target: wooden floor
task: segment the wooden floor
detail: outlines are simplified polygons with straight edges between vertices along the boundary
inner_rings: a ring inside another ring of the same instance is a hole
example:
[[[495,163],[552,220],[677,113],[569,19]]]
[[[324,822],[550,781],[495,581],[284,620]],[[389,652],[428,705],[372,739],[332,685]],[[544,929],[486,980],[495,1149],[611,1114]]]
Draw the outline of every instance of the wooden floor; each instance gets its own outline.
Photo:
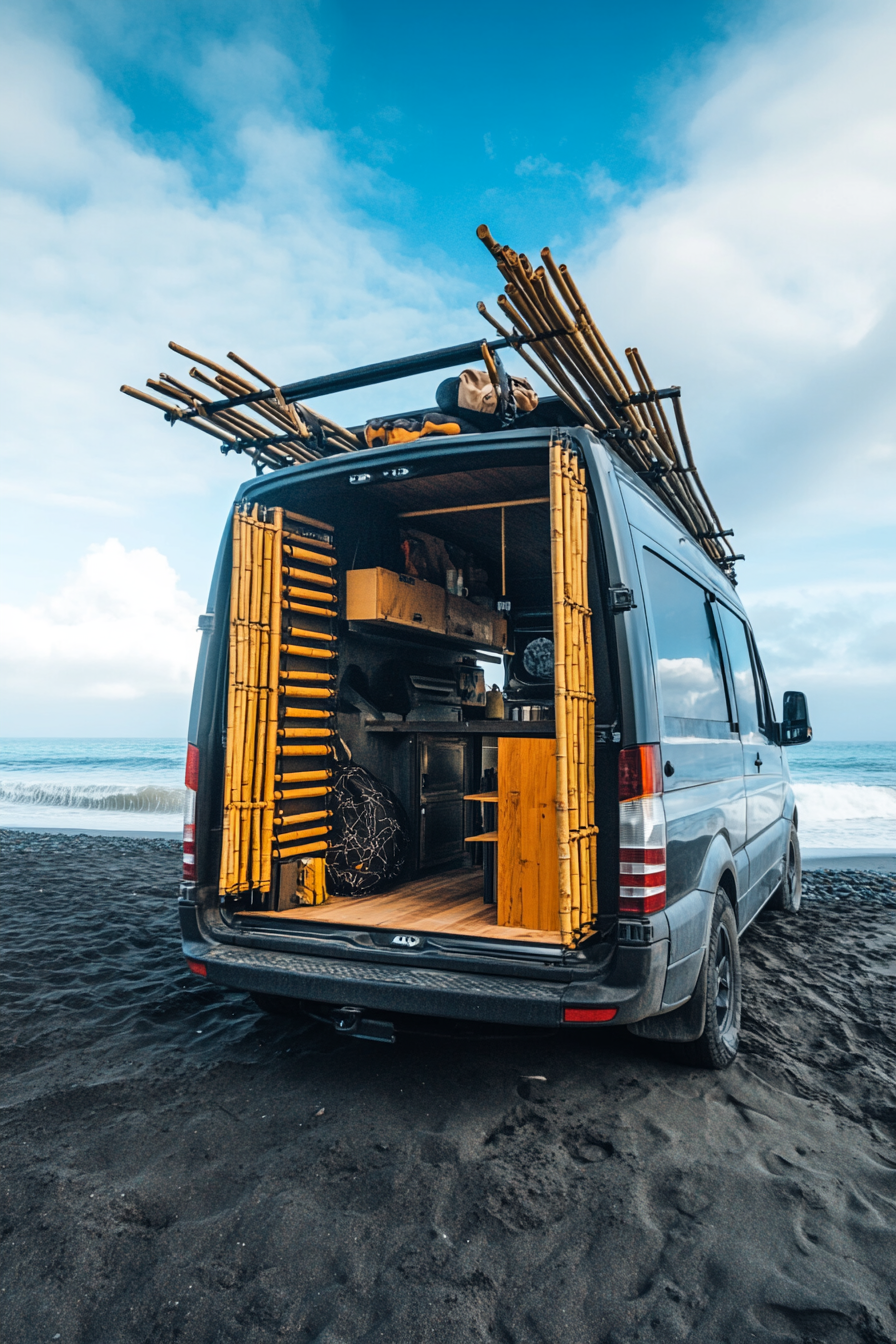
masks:
[[[482,902],[483,878],[481,868],[466,868],[404,883],[383,894],[356,898],[333,897],[320,906],[302,906],[279,912],[251,912],[251,919],[257,918],[334,924],[359,928],[386,928],[401,931],[441,932],[450,934],[560,945],[560,932],[498,926],[496,907]]]

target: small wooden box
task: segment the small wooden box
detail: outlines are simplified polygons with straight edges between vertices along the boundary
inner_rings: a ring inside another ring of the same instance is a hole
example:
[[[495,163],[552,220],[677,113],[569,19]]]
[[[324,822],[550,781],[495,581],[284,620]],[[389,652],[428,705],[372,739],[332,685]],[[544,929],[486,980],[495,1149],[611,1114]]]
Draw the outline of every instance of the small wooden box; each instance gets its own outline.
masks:
[[[447,594],[446,633],[453,637],[468,640],[475,645],[505,649],[507,641],[507,619],[495,612],[490,611],[465,598]]]

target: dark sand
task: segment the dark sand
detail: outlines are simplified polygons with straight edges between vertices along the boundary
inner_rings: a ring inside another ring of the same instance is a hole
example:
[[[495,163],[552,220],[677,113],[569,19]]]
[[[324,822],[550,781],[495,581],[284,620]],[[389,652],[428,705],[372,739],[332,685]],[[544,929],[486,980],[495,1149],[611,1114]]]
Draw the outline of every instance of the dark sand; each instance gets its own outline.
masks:
[[[180,956],[174,902],[179,855],[171,841],[5,834],[3,847],[4,1023],[2,1274],[0,1316],[4,1344],[306,1341],[322,1344],[477,1340],[542,1344],[645,1341],[896,1341],[896,1010],[896,889],[885,874],[814,873],[799,916],[765,915],[744,938],[746,1017],[743,1053],[729,1072],[711,1075],[669,1063],[622,1029],[574,1036],[524,1034],[497,1040],[404,1039],[395,1048],[342,1040],[318,1025],[267,1019],[248,1001],[187,974]]]

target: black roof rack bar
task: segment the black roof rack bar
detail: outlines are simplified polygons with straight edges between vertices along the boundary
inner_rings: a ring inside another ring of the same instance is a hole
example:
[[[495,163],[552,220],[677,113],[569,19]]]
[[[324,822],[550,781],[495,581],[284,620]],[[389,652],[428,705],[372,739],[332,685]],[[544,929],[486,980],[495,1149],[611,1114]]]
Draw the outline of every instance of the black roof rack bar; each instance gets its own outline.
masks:
[[[452,367],[480,359],[483,341],[479,340],[459,345],[321,376],[282,386],[280,391],[287,402],[334,393]],[[199,413],[205,415],[218,411],[273,398],[275,394],[270,388],[236,397],[205,404]],[[485,342],[490,350],[504,349],[512,344],[506,338]],[[186,412],[181,418],[188,419],[198,412]]]

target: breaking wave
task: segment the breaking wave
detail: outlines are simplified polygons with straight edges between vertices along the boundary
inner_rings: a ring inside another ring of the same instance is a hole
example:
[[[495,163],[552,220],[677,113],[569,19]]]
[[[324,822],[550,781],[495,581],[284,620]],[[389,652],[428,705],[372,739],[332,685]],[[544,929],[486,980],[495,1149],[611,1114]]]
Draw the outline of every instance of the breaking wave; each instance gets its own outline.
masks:
[[[873,848],[896,851],[896,789],[882,785],[865,785],[853,783],[820,783],[794,780],[793,785],[799,812],[799,834],[803,847],[835,848],[840,847]]]
[[[182,787],[168,787],[156,784],[135,787],[119,784],[95,784],[7,781],[0,781],[0,804],[17,806],[68,809],[85,809],[91,811],[105,812],[181,814],[183,810],[184,791]]]
[[[795,780],[794,791],[804,819],[815,824],[848,820],[890,819],[896,822],[896,789],[880,785],[864,785],[852,783],[818,783]]]

